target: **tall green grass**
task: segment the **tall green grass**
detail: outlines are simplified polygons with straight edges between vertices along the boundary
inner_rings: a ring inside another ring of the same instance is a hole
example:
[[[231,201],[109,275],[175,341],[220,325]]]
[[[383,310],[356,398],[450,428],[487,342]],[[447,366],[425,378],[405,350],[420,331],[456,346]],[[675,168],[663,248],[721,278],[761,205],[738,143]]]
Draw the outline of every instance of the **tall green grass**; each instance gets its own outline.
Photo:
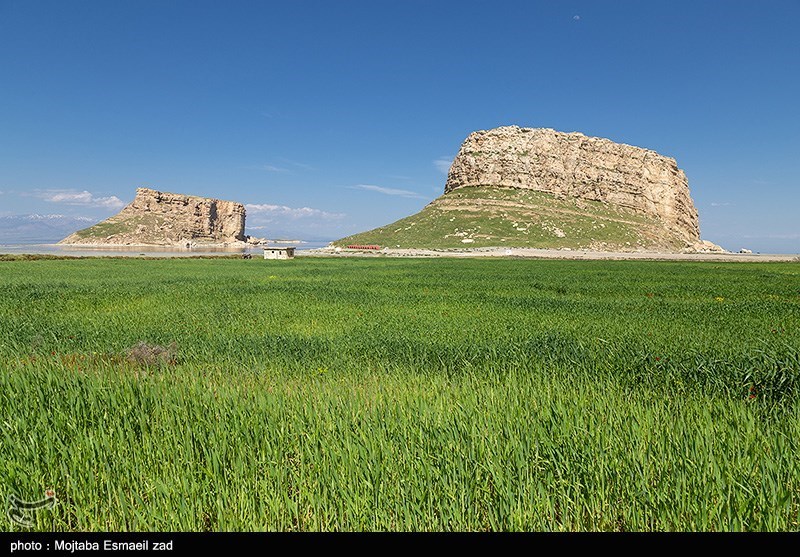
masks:
[[[793,530],[800,528],[800,403],[800,264],[727,264],[619,261],[306,259],[285,262],[254,260],[96,260],[0,262],[0,485],[4,491],[32,501],[53,488],[59,501],[53,510],[34,513],[37,530]],[[130,350],[141,342],[170,348],[169,357],[139,358]],[[21,529],[3,517],[7,530]]]

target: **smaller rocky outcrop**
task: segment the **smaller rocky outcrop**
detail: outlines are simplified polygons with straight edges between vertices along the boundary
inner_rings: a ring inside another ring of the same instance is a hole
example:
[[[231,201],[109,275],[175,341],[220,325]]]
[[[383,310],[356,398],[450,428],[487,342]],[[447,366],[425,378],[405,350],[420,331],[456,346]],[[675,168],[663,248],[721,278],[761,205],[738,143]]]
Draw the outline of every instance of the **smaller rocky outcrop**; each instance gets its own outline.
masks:
[[[209,198],[163,192],[147,188],[138,188],[134,200],[116,215],[91,227],[78,231],[58,243],[64,244],[91,245],[144,245],[183,247],[192,247],[196,245],[215,245],[230,246],[245,245],[249,239],[245,234],[245,207],[240,203]]]
[[[682,250],[685,253],[727,253],[727,250],[718,245],[711,242],[707,240],[701,240]]]

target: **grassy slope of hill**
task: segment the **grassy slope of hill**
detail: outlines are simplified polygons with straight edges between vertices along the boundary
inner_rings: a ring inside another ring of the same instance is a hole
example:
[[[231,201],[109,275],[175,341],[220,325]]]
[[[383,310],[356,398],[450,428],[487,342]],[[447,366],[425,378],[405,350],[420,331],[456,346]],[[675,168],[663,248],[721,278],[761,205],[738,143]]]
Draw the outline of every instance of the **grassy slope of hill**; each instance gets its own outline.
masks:
[[[108,239],[113,236],[124,235],[135,235],[140,225],[145,229],[150,230],[164,226],[166,219],[153,215],[130,216],[126,215],[115,215],[95,225],[79,230],[68,238],[61,241],[66,244],[68,240],[91,240],[100,241]],[[142,237],[142,242],[146,242],[152,240],[151,238]]]
[[[79,230],[58,243],[65,244],[80,243],[93,244],[100,244],[108,242],[117,243],[128,243],[146,245],[174,245],[186,238],[180,227],[173,229],[174,218],[169,215],[157,214],[139,214],[127,213],[123,211],[93,226]],[[191,241],[202,243],[209,240],[202,238],[195,238]]]
[[[353,244],[373,244],[393,248],[412,248],[517,247],[621,250],[656,249],[677,250],[685,246],[656,219],[614,205],[574,198],[558,198],[551,194],[529,190],[492,187],[461,187],[436,199],[416,214],[379,228],[340,239],[333,244],[343,247]]]

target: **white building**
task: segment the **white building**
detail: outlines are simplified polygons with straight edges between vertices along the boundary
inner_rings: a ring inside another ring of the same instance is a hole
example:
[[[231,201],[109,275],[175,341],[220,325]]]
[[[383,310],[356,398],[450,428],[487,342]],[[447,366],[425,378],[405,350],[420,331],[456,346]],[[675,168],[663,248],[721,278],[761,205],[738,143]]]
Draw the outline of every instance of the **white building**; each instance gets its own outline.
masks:
[[[295,247],[264,247],[264,259],[293,259],[294,257]]]

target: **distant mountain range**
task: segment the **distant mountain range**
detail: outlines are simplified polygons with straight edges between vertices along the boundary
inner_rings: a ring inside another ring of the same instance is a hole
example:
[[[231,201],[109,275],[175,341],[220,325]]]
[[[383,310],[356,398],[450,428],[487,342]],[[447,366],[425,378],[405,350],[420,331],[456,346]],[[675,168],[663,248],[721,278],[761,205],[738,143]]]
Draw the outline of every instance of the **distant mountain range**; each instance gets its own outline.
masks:
[[[97,221],[88,217],[61,215],[63,214],[30,214],[23,215],[0,216],[0,244],[35,243],[55,243],[75,231]]]

